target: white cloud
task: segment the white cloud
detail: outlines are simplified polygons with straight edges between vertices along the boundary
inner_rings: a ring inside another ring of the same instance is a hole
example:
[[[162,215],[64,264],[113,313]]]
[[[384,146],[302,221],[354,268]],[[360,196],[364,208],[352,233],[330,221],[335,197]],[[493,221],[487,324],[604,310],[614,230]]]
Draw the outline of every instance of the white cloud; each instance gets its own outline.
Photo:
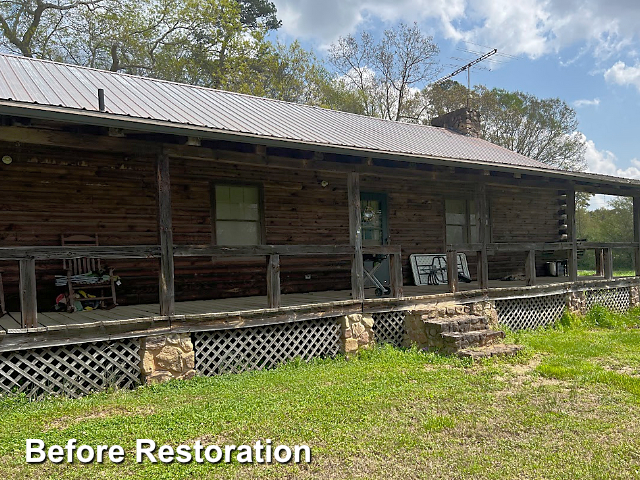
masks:
[[[295,38],[315,39],[325,46],[335,41],[339,37],[355,32],[358,27],[364,26],[373,17],[385,22],[394,23],[401,21],[408,23],[415,21],[419,22],[430,19],[436,19],[440,30],[445,37],[456,40],[460,39],[460,34],[451,22],[464,17],[466,0],[397,0],[393,3],[386,0],[274,0],[279,16],[283,23],[282,31]]]
[[[605,72],[604,77],[607,82],[614,83],[620,85],[634,85],[640,92],[640,63],[635,66],[627,66],[623,61],[618,61],[609,69]]]
[[[601,60],[631,48],[638,38],[637,27],[640,22],[640,3],[635,0],[468,0],[397,0],[393,3],[386,0],[274,0],[283,23],[283,32],[298,38],[315,39],[326,45],[336,40],[338,36],[353,33],[359,27],[366,27],[367,22],[373,18],[392,23],[400,21],[425,23],[435,26],[438,35],[454,41],[469,40],[491,46],[513,54],[523,54],[535,58],[576,44],[584,47]]]
[[[587,170],[592,173],[597,173],[627,178],[631,178],[640,179],[640,161],[637,159],[631,159],[631,166],[625,169],[619,168],[617,164],[618,160],[615,154],[607,150],[598,150],[595,144],[592,140],[586,140],[586,146],[585,157],[588,166]],[[606,195],[593,195],[589,202],[589,210],[608,207],[608,203],[613,197]]]
[[[595,98],[591,100],[587,99],[580,99],[573,102],[573,106],[577,108],[579,108],[587,106],[597,106],[601,103],[599,98]]]
[[[589,172],[615,176],[626,178],[631,178],[640,179],[640,160],[636,159],[631,160],[631,166],[625,169],[619,168],[617,164],[618,160],[616,156],[613,152],[606,150],[598,150],[595,144],[592,140],[586,140],[585,145],[586,143],[585,159],[587,163],[587,168]]]

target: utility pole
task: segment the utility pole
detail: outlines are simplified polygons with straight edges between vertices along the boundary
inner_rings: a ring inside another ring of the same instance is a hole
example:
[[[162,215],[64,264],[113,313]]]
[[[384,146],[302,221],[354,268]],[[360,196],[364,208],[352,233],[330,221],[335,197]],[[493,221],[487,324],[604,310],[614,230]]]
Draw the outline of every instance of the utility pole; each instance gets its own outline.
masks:
[[[470,100],[470,70],[472,66],[477,64],[497,53],[497,49],[493,49],[493,50],[485,54],[463,66],[459,68],[450,74],[434,82],[434,86],[449,79],[453,77],[466,70],[467,72],[468,89],[467,92],[467,108],[469,108]]]

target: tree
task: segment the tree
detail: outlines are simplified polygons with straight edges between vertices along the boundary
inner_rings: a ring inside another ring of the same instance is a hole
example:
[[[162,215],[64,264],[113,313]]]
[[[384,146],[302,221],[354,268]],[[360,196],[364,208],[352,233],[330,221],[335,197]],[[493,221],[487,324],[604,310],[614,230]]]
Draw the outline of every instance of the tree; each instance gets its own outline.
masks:
[[[372,35],[366,32],[361,33],[359,40],[352,36],[340,37],[337,43],[331,45],[329,52],[329,60],[345,86],[355,92],[366,115],[393,120],[419,121],[426,107],[426,103],[420,89],[438,73],[436,57],[439,51],[431,36],[424,35],[415,23],[411,26],[401,23],[397,28],[385,30],[381,41],[377,44]]]
[[[580,209],[576,211],[576,216],[579,238],[584,238],[591,242],[632,242],[634,237],[633,230],[633,199],[629,197],[613,197],[605,207],[594,210]],[[634,268],[633,261],[633,254],[631,249],[613,249],[614,263],[617,269],[630,270]],[[591,254],[584,255],[579,264],[580,268],[591,269],[595,268],[595,257]]]
[[[429,99],[428,117],[432,118],[465,106],[469,95],[471,107],[477,109],[481,115],[483,136],[486,140],[547,164],[566,170],[583,170],[587,167],[584,158],[585,146],[584,137],[579,133],[576,112],[565,102],[558,98],[540,99],[533,95],[517,91],[512,92],[502,89],[489,89],[483,86],[477,86],[470,92],[457,82],[449,81],[429,87],[424,93]]]
[[[66,18],[69,12],[82,8],[88,9],[95,8],[101,0],[54,0],[50,2],[41,0],[0,0],[0,29],[3,35],[0,40],[0,44],[13,51],[28,57],[46,57],[50,42],[53,35],[67,27]]]
[[[245,61],[263,52],[267,32],[280,26],[274,3],[263,0],[54,0],[59,3],[45,3],[41,0],[0,0],[0,24],[3,28],[2,42],[11,49],[26,55],[117,71],[222,88],[232,74],[245,67]]]

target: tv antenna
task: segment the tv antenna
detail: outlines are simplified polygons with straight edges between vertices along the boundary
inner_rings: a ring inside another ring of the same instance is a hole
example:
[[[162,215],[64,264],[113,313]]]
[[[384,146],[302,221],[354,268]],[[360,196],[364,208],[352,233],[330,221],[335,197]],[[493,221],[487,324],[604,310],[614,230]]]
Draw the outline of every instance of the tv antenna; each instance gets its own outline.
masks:
[[[497,53],[497,49],[494,49],[487,53],[486,53],[456,70],[450,74],[434,82],[434,85],[441,83],[453,77],[466,70],[467,72],[467,80],[468,84],[467,97],[467,108],[469,108],[470,100],[470,73],[471,67],[492,56]]]

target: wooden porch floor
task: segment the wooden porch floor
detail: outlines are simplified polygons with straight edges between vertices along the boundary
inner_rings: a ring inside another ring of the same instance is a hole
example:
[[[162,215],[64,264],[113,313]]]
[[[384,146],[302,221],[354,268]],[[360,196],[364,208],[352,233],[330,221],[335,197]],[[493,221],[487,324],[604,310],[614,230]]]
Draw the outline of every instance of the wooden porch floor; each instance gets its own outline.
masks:
[[[45,329],[62,325],[73,325],[94,324],[104,322],[159,317],[159,304],[139,304],[141,305],[119,306],[110,310],[96,310],[71,313],[55,312],[38,312],[38,327]],[[234,313],[267,309],[266,296],[254,296],[222,299],[176,302],[176,315],[197,315]],[[297,307],[313,305],[331,304],[337,302],[351,300],[350,290],[343,290],[281,295],[282,307]],[[448,285],[439,285],[435,286],[404,286],[404,298],[442,294],[448,292]],[[20,329],[20,312],[12,312],[0,318],[0,327],[8,333],[16,333]],[[491,280],[489,288],[514,288],[526,286],[524,281],[509,281]],[[538,277],[538,285],[548,285],[568,282],[568,277]],[[478,290],[477,282],[459,284],[460,291]],[[366,299],[377,299],[373,289],[366,288]],[[593,280],[599,277],[581,277],[580,280]]]

